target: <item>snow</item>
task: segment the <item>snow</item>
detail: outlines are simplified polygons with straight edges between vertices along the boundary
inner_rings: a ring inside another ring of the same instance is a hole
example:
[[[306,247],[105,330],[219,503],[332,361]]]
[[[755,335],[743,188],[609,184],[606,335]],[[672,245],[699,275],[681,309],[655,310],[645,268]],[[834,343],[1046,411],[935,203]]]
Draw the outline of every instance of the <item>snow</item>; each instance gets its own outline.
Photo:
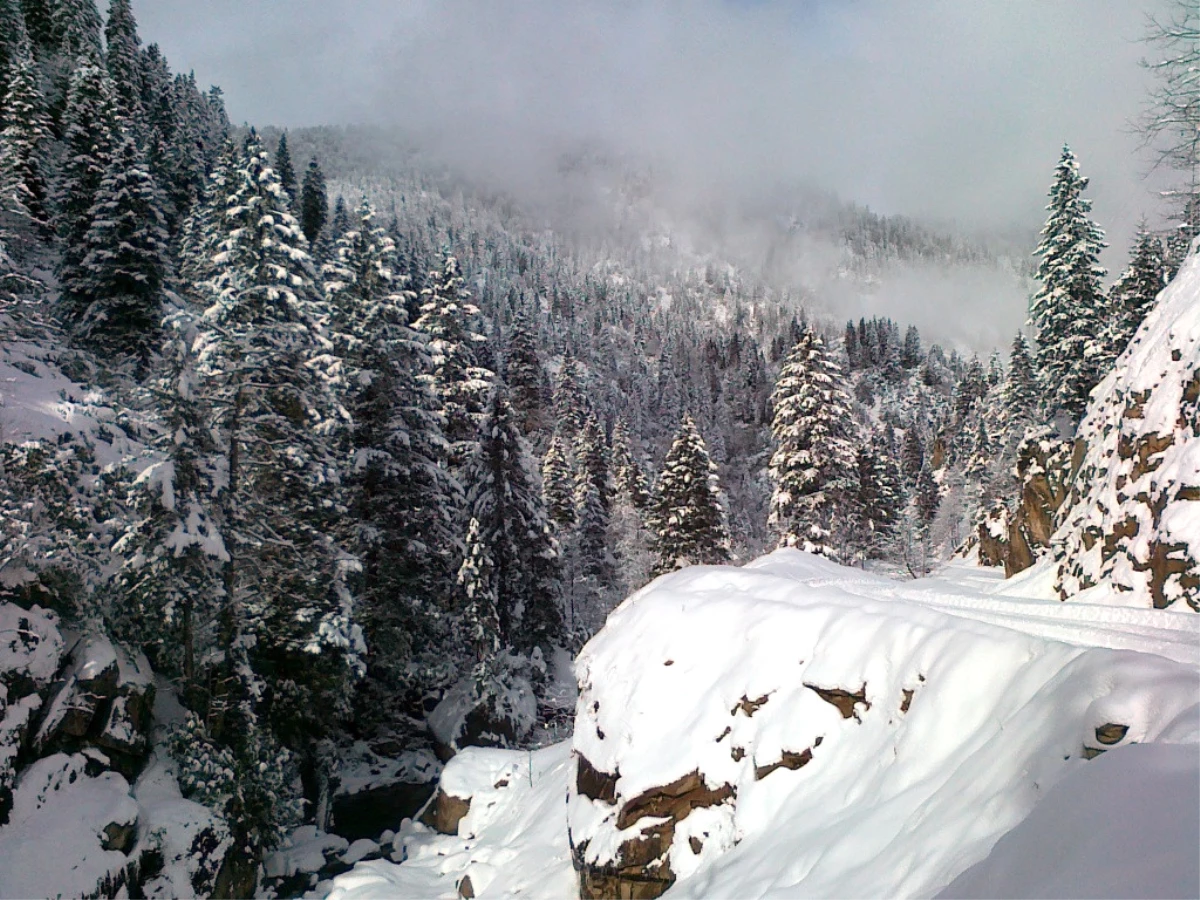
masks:
[[[1188,897],[1200,890],[1200,815],[1200,760],[1193,745],[1157,745],[1123,746],[1072,772],[1050,790],[1027,818],[999,840],[989,856],[956,878],[938,897],[953,898],[1032,897],[1083,898]]]
[[[329,859],[344,853],[349,849],[350,845],[345,838],[324,832],[311,824],[296,829],[290,834],[283,845],[265,857],[263,864],[264,875],[268,878],[286,877],[299,873],[313,873],[319,871]]]
[[[129,793],[129,785],[122,776],[108,771],[94,778],[84,774],[88,759],[82,755],[69,756],[59,753],[40,759],[23,772],[15,789],[10,822],[0,830],[0,897],[76,897],[95,894],[99,883],[118,874],[130,861],[121,851],[103,849],[104,827],[111,824],[128,825],[137,822],[138,806]],[[47,840],[52,835],[53,852],[47,852]]]
[[[57,614],[36,606],[27,610],[10,603],[0,603],[0,671],[7,679],[25,677],[40,685],[48,684],[57,672],[64,645],[63,639],[57,627]]]
[[[1200,644],[1191,614],[1004,596],[994,575],[958,567],[921,582],[892,582],[792,550],[780,550],[745,567],[694,567],[662,577],[624,602],[576,660],[581,689],[573,741],[533,752],[467,749],[446,765],[441,789],[472,801],[455,837],[436,835],[407,822],[394,840],[402,863],[363,862],[326,888],[338,900],[392,897],[450,897],[467,873],[477,897],[574,895],[577,891],[567,837],[593,865],[612,864],[622,843],[663,819],[644,818],[619,832],[616,814],[630,800],[696,771],[710,790],[730,785],[732,795],[678,821],[668,861],[678,879],[667,897],[932,896],[995,850],[997,860],[1016,859],[1001,841],[1041,811],[1093,824],[1102,805],[1113,824],[1062,831],[1056,855],[1072,864],[1060,877],[1083,894],[1103,888],[1084,871],[1101,851],[1098,842],[1144,832],[1121,825],[1135,781],[1130,754],[1161,753],[1144,778],[1175,772],[1173,790],[1186,788],[1181,759],[1196,760],[1200,736]],[[1183,853],[1195,854],[1195,828],[1175,828],[1168,809],[1158,828],[1165,878],[1188,874],[1177,865]],[[601,771],[615,774],[616,805],[580,796],[574,787],[577,754]],[[981,892],[1014,897],[1041,876],[1033,868],[995,876]],[[813,688],[864,694],[845,715]],[[1114,747],[1101,741],[1097,730],[1108,724],[1129,726]],[[766,768],[808,750],[812,758],[800,768]],[[1128,813],[1136,824],[1156,814],[1152,805]]]
[[[361,864],[333,881],[327,896],[332,900],[455,898],[463,876],[469,876],[476,897],[522,897],[551,900],[577,895],[577,883],[571,866],[563,802],[567,779],[572,766],[569,745],[562,743],[531,752],[468,747],[448,762],[442,778],[443,789],[455,796],[472,798],[470,810],[460,823],[458,837],[439,836],[421,825],[406,821],[394,839],[393,857],[406,860],[401,865],[377,860]]]

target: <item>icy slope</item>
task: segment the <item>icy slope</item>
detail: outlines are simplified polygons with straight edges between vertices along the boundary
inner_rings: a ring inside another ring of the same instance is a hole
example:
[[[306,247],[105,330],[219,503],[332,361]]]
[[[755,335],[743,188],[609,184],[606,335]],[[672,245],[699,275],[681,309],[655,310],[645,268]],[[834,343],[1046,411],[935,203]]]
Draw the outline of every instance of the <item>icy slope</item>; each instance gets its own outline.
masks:
[[[1163,292],[1113,371],[1094,391],[1087,415],[1078,432],[1087,449],[1072,493],[1052,542],[1059,560],[1058,586],[1064,599],[1092,587],[1124,604],[1200,610],[1200,253],[1196,244],[1188,261]]]
[[[1080,633],[1072,644],[1042,634],[1070,630],[1063,603],[1005,598],[948,578],[905,584],[886,581],[793,551],[779,551],[745,568],[692,568],[660,579],[621,605],[576,662],[581,689],[571,758],[559,747],[533,755],[534,784],[502,785],[498,767],[524,773],[527,755],[495,751],[450,762],[442,786],[484,812],[484,825],[462,820],[457,837],[433,836],[420,826],[406,826],[408,863],[372,863],[336,880],[333,897],[455,896],[457,882],[474,866],[486,877],[471,880],[475,896],[560,896],[574,880],[567,848],[572,846],[593,896],[669,888],[672,897],[932,896],[981,859],[1063,779],[1096,764],[1085,759],[1128,744],[1183,744],[1193,755],[1200,747],[1200,672],[1185,648],[1196,643],[1193,615],[1145,610],[1074,606]],[[1119,794],[1109,802],[1113,816],[1123,815]],[[1193,662],[1177,662],[1156,653],[1158,648]],[[1134,644],[1146,653],[1107,646]]]

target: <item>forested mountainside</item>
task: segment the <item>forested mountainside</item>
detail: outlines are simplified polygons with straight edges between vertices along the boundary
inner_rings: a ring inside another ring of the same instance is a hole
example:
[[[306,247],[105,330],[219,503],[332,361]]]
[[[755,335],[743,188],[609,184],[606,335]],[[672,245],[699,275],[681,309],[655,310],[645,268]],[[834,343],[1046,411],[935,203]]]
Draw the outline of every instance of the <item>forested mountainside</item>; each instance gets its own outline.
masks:
[[[1010,245],[965,238],[808,191],[785,192],[764,207],[694,210],[671,199],[669,178],[634,162],[585,152],[562,162],[562,184],[533,199],[488,189],[366,129],[266,132],[230,127],[219,88],[203,91],[140,38],[129,0],[114,0],[103,18],[92,0],[0,0],[0,623],[0,859],[63,815],[76,784],[92,798],[71,852],[90,861],[63,882],[54,861],[0,867],[0,893],[248,893],[264,854],[295,828],[351,827],[337,804],[358,788],[430,781],[443,759],[469,743],[536,747],[570,731],[574,698],[569,662],[619,601],[655,576],[695,563],[738,563],[782,545],[904,577],[918,577],[958,550],[1018,569],[1044,551],[1054,508],[1024,502],[1072,434],[1092,387],[1107,374],[1182,258],[1179,240],[1141,234],[1129,269],[1108,288],[1077,162],[1066,148],[1055,175],[1032,312],[1036,349],[1019,333],[989,356],[881,314],[846,315],[897,290],[1019,290],[1027,273]]]

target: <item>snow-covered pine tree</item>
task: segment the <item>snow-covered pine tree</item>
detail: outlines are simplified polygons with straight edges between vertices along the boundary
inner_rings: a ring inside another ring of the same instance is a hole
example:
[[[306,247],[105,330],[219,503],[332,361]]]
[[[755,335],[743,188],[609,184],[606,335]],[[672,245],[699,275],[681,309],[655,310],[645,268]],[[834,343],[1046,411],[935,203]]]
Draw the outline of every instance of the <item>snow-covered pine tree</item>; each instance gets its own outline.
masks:
[[[531,458],[502,383],[495,384],[478,446],[465,469],[470,515],[479,522],[479,539],[487,548],[497,572],[496,591],[502,643],[526,654],[539,647],[546,651],[564,637],[560,556],[537,484]]]
[[[333,212],[329,224],[329,235],[331,240],[336,242],[351,226],[349,209],[344,197],[339,194],[334,203]]]
[[[287,133],[283,131],[280,135],[275,155],[275,168],[278,174],[281,186],[287,194],[294,206],[298,198],[298,186],[297,177],[287,141]]]
[[[1106,247],[1103,230],[1089,217],[1092,202],[1082,197],[1089,180],[1080,175],[1077,158],[1065,145],[1049,193],[1048,216],[1036,254],[1041,257],[1037,274],[1041,286],[1031,300],[1029,323],[1034,327],[1037,346],[1036,359],[1050,414],[1060,411],[1074,423],[1082,416],[1089,393],[1099,379],[1097,360],[1101,347],[1106,301],[1101,282],[1106,272],[1099,262],[1100,252]]]
[[[58,271],[63,290],[64,317],[69,321],[79,321],[90,302],[88,295],[75,295],[72,290],[83,278],[81,267],[88,250],[86,240],[93,221],[92,212],[103,177],[111,162],[118,137],[115,104],[107,71],[97,52],[85,51],[79,58],[70,82],[63,119],[64,133],[64,157],[59,173],[56,195],[59,212],[59,234],[62,239],[62,253]]]
[[[523,434],[528,437],[544,427],[546,416],[544,397],[545,372],[538,351],[534,332],[528,317],[523,310],[514,320],[510,329],[504,358],[505,368],[504,376],[510,391],[512,404],[518,415]]]
[[[826,354],[822,339],[809,327],[786,358],[772,395],[774,451],[768,468],[773,488],[769,525],[778,537],[780,546],[794,546],[837,559],[839,538],[853,530],[857,512],[854,507],[857,491],[856,440],[850,402],[843,386],[839,366]]]
[[[120,637],[146,650],[157,673],[184,679],[182,695],[188,703],[197,703],[197,691],[208,682],[216,643],[215,623],[224,598],[224,570],[229,557],[223,540],[220,495],[225,470],[208,426],[208,411],[197,391],[196,360],[190,349],[197,333],[193,315],[182,311],[170,317],[161,368],[156,374],[154,387],[162,399],[166,427],[155,442],[164,458],[141,474],[132,504],[133,515],[115,548],[124,563],[115,583],[123,595],[115,623]]]
[[[157,341],[170,256],[161,196],[131,134],[126,134],[112,155],[89,214],[92,222],[85,239],[86,254],[79,267],[78,276],[67,286],[70,296],[88,304],[75,324],[77,336],[96,348],[145,362]]]
[[[103,21],[94,0],[58,0],[52,11],[53,30],[60,36],[59,53],[67,59],[73,62],[85,53],[98,55],[102,53],[101,37]]]
[[[327,732],[348,707],[350,684],[362,670],[363,641],[346,581],[357,565],[330,537],[346,513],[338,477],[346,452],[345,426],[328,369],[320,365],[331,347],[318,328],[322,310],[303,238],[260,141],[251,133],[243,164],[236,170],[209,300],[196,343],[199,397],[209,411],[211,429],[227,473],[221,508],[228,559],[224,569],[224,594],[217,641],[224,663],[213,703],[213,736],[242,750],[241,729],[259,724],[256,700],[267,687],[272,692],[268,729],[289,745],[311,753],[311,739]]]
[[[376,222],[374,208],[365,199],[357,211],[356,225],[337,241],[334,261],[324,267],[326,289],[333,316],[334,344],[346,367],[343,392],[353,423],[352,462],[347,480],[354,528],[348,536],[363,565],[361,615],[370,650],[369,674],[384,696],[394,697],[412,688],[427,689],[448,678],[441,621],[443,610],[450,607],[459,548],[454,529],[465,499],[445,468],[446,445],[435,399],[425,382],[432,365],[423,339],[407,324],[406,293],[394,268],[394,243]]]
[[[651,495],[646,476],[633,451],[632,439],[627,421],[624,417],[618,417],[613,430],[611,455],[612,465],[612,481],[616,494],[625,496],[630,504],[637,510],[646,510],[650,507]]]
[[[106,61],[122,115],[129,120],[135,130],[140,130],[145,124],[145,111],[143,107],[143,94],[144,90],[139,37],[131,0],[110,0],[108,16],[105,26]]]
[[[901,449],[900,462],[901,471],[908,485],[916,484],[916,479],[924,464],[925,449],[916,425],[912,423],[905,431]]]
[[[227,140],[206,182],[198,202],[194,203],[180,230],[179,241],[179,272],[182,290],[202,303],[205,285],[216,276],[219,245],[226,238],[225,218],[231,196],[238,186],[236,174],[242,164],[240,152],[232,141]]]
[[[1023,438],[1025,431],[1036,422],[1040,391],[1028,342],[1024,335],[1018,332],[1013,341],[1008,371],[1001,392],[1004,408],[1004,417],[1006,433],[1006,445],[1013,451]]]
[[[471,454],[477,441],[488,394],[495,377],[493,372],[479,365],[477,361],[478,347],[486,341],[478,326],[479,311],[464,288],[457,259],[447,254],[440,269],[430,274],[429,285],[422,293],[421,316],[414,326],[427,336],[434,366],[433,381],[445,421],[445,435],[450,444],[449,460],[452,471],[456,471]]]
[[[50,231],[50,211],[48,205],[48,183],[46,175],[46,155],[52,138],[45,99],[38,85],[39,78],[30,40],[23,27],[21,17],[17,15],[12,18],[17,31],[9,41],[10,61],[7,73],[7,90],[0,108],[0,123],[4,124],[0,136],[0,223],[10,234],[10,251],[17,252],[20,248],[17,239],[25,235],[49,236]]]
[[[573,442],[577,434],[582,428],[590,410],[590,405],[584,393],[582,383],[582,369],[575,359],[568,357],[563,360],[553,395],[553,405],[556,427],[568,442]]]
[[[875,558],[885,556],[897,531],[901,512],[906,501],[898,467],[895,460],[895,452],[884,430],[878,428],[871,436],[871,440],[857,450],[857,470],[859,487],[857,501],[861,519],[861,543],[865,554]]]
[[[606,510],[610,503],[612,492],[609,464],[610,452],[600,427],[594,416],[589,413],[576,437],[575,446],[576,503],[581,505],[588,485],[592,486],[600,503]]]
[[[582,575],[596,580],[597,584],[607,586],[612,576],[612,559],[609,544],[609,529],[612,488],[610,482],[608,462],[609,452],[599,428],[593,416],[589,415],[576,438],[575,497],[579,557]]]
[[[731,560],[730,541],[725,510],[720,498],[717,468],[710,458],[705,444],[691,416],[685,414],[664,462],[655,488],[652,521],[656,559],[654,574],[661,574],[693,564],[722,564]]]
[[[561,529],[565,530],[575,523],[575,475],[571,456],[568,452],[568,446],[560,432],[555,431],[552,437],[542,462],[541,470],[544,500],[549,518]]]
[[[1163,247],[1160,240],[1142,226],[1136,236],[1127,268],[1109,290],[1109,307],[1105,326],[1105,350],[1101,362],[1103,376],[1127,346],[1166,283],[1166,270]]]
[[[317,159],[314,155],[309,161],[302,183],[299,207],[299,214],[302,230],[310,246],[314,246],[325,226],[328,215],[328,200],[325,178]]]
[[[474,675],[478,690],[487,679],[495,674],[490,669],[501,649],[501,628],[498,611],[497,572],[487,542],[483,539],[481,526],[477,519],[471,517],[465,543],[466,551],[457,576],[457,584],[462,596],[462,614],[461,619],[463,636],[475,664]]]

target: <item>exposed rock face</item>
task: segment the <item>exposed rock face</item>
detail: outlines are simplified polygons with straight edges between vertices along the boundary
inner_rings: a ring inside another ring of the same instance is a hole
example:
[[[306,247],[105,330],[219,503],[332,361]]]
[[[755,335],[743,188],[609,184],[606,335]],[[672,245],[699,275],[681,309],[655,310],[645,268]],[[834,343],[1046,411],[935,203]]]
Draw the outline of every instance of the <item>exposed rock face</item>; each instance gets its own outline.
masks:
[[[1049,548],[1058,513],[1070,495],[1070,488],[1082,456],[1082,446],[1058,439],[1048,428],[1027,435],[1018,451],[1016,470],[1022,488],[1014,511],[1001,503],[989,510],[978,527],[976,535],[981,564],[1004,567],[1007,578],[1032,566],[1040,554]]]
[[[1058,560],[1057,587],[1063,599],[1100,583],[1109,583],[1127,604],[1200,611],[1200,255],[1195,244],[1191,256],[1165,290],[1111,373],[1097,388],[1078,434],[1084,450],[1077,478],[1054,539]]]
[[[440,833],[450,835],[457,835],[459,823],[470,811],[471,799],[454,796],[439,787],[418,820]]]

